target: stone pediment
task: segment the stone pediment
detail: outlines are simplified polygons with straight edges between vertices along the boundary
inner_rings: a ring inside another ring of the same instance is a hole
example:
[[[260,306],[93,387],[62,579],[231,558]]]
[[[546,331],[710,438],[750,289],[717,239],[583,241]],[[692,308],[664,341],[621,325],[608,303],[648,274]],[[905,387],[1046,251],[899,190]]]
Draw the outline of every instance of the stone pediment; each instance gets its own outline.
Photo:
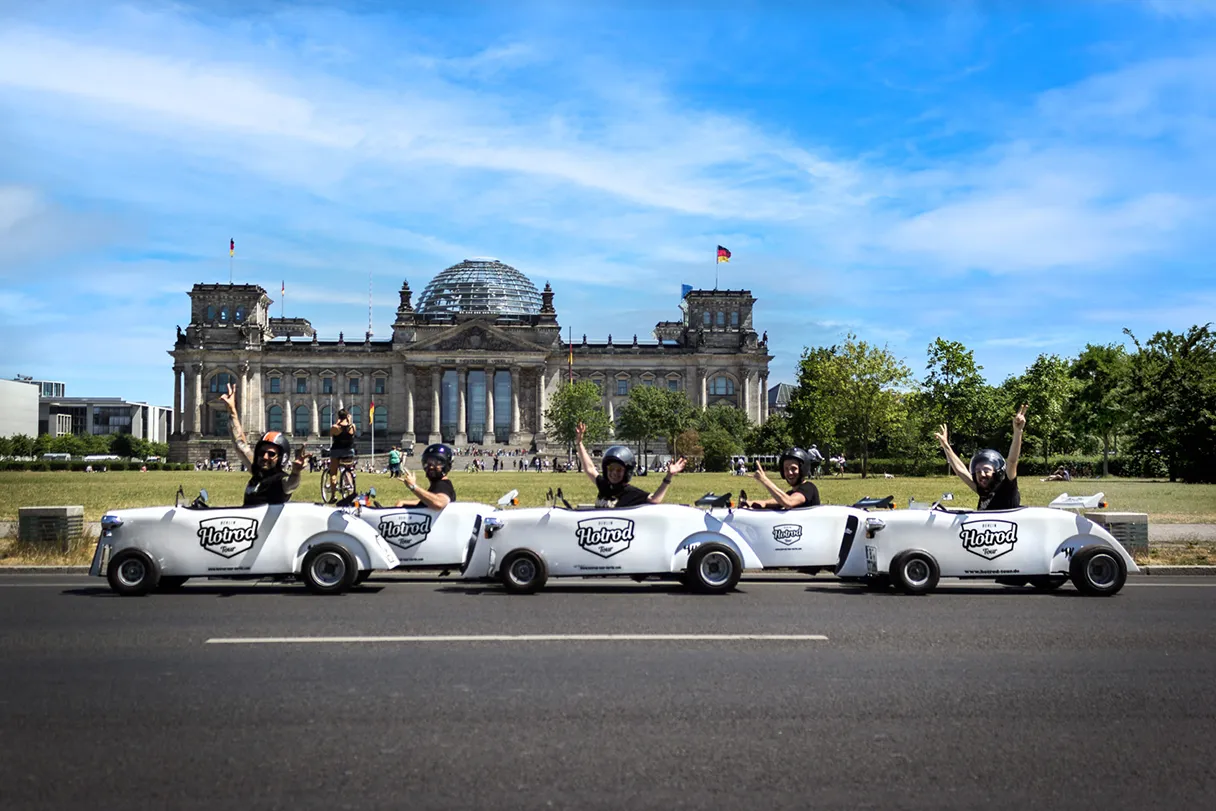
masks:
[[[437,334],[425,337],[408,348],[412,352],[458,352],[478,351],[501,352],[524,352],[533,353],[546,350],[543,346],[525,340],[487,322],[480,320],[453,326]]]

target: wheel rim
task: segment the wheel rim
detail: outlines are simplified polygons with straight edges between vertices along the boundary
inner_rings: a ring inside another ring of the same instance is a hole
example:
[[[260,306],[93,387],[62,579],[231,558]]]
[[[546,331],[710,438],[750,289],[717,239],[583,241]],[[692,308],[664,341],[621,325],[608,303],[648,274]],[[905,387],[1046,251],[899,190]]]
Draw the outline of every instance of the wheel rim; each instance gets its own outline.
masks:
[[[733,572],[733,563],[726,553],[716,550],[708,553],[701,559],[698,567],[700,579],[709,586],[722,586],[728,582]]]
[[[118,579],[124,586],[133,587],[140,585],[146,576],[147,568],[143,561],[138,558],[130,558],[122,562],[118,569]]]
[[[536,567],[533,561],[527,558],[518,558],[511,565],[509,569],[509,575],[514,583],[522,586],[529,585],[536,577]]]
[[[1112,587],[1118,578],[1118,567],[1113,557],[1104,553],[1095,555],[1086,563],[1086,577],[1094,587],[1103,589]]]
[[[313,561],[311,567],[311,573],[315,582],[324,587],[335,587],[342,583],[347,571],[346,562],[340,554],[330,551],[319,554]]]
[[[923,586],[929,581],[931,573],[928,563],[924,559],[916,558],[907,562],[904,567],[904,576],[907,583],[913,586]]]

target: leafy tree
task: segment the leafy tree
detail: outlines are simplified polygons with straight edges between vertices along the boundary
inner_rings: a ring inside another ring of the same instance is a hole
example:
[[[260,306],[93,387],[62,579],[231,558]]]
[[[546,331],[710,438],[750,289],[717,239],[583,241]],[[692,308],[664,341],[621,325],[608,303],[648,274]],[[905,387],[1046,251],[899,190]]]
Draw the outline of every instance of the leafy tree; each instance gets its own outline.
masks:
[[[593,442],[609,437],[610,427],[607,415],[602,404],[603,398],[599,388],[591,380],[563,384],[553,396],[544,415],[552,433],[562,444],[571,445],[576,441],[576,428],[581,421],[587,425],[586,439]]]
[[[1036,443],[1042,453],[1045,465],[1049,462],[1050,451],[1065,438],[1067,426],[1065,415],[1065,407],[1075,385],[1069,374],[1071,365],[1059,356],[1041,354],[1023,375],[1009,382],[1008,391],[1015,396],[1012,408],[1017,408],[1017,403],[1026,403],[1029,407],[1025,435]]]
[[[744,411],[727,404],[720,403],[708,407],[700,413],[697,422],[697,428],[702,431],[719,428],[741,443],[751,429],[751,425]]]
[[[729,471],[732,457],[739,455],[743,449],[743,442],[718,425],[712,425],[698,433],[703,450],[703,462],[705,470],[711,472]]]
[[[34,455],[35,451],[35,439],[27,435],[19,434],[11,437],[10,439],[12,455],[18,457],[29,457]]]
[[[661,438],[669,451],[677,436],[693,424],[696,410],[683,392],[675,392],[651,386],[638,386],[630,391],[629,398],[618,415],[617,434],[622,438],[641,443],[644,454],[648,441]]]
[[[0,458],[7,457],[13,455],[12,444],[12,440],[8,437],[0,436]]]
[[[782,414],[772,414],[763,425],[753,428],[749,433],[745,442],[745,449],[747,453],[754,455],[779,455],[794,444],[789,422]]]
[[[978,442],[986,418],[985,382],[979,373],[983,367],[975,364],[973,352],[959,342],[946,340],[939,337],[928,347],[927,373],[921,385],[926,397],[917,404],[922,407],[919,416],[928,417],[930,425],[946,424],[956,447],[972,447]]]
[[[1113,438],[1127,420],[1126,391],[1129,370],[1128,357],[1123,347],[1118,345],[1087,345],[1070,367],[1070,377],[1078,384],[1065,410],[1065,416],[1077,433],[1092,434],[1101,437],[1103,452],[1103,476],[1109,476],[1108,459]]]
[[[837,432],[859,450],[862,460],[862,478],[867,477],[870,444],[879,433],[889,430],[899,419],[901,415],[899,387],[908,387],[912,381],[910,370],[886,348],[873,347],[850,333],[836,355],[834,381],[838,394],[831,402],[836,415]]]
[[[676,439],[674,449],[676,455],[686,457],[689,461],[690,469],[695,469],[704,456],[704,449],[701,443],[699,432],[694,429],[690,429],[681,433]]]
[[[1123,330],[1135,343],[1138,352],[1130,358],[1128,388],[1132,417],[1129,428],[1137,454],[1143,457],[1159,454],[1164,458],[1171,482],[1180,478],[1189,482],[1216,482],[1216,336],[1208,325],[1191,327],[1184,335],[1158,331],[1143,347],[1130,331]]]
[[[135,439],[132,435],[124,433],[111,434],[110,449],[110,453],[128,459],[136,455],[135,450]]]
[[[831,405],[841,395],[836,386],[837,346],[806,348],[799,363],[797,384],[788,404],[789,424],[794,443],[805,448],[814,443],[826,448],[833,446],[836,442],[837,414]]]
[[[48,434],[39,434],[33,441],[33,446],[32,455],[40,457],[44,454],[52,452],[52,448],[53,438]]]
[[[71,434],[63,434],[52,439],[50,443],[51,452],[60,453],[67,453],[73,455],[74,457],[88,454],[88,444],[83,437],[79,437]]]

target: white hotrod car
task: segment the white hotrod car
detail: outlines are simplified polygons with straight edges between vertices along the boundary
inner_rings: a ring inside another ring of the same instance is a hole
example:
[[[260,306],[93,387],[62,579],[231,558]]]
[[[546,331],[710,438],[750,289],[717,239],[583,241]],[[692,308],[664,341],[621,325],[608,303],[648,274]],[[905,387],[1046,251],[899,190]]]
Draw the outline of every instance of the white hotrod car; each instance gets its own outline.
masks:
[[[467,579],[497,579],[512,593],[532,593],[543,587],[549,577],[633,576],[636,580],[654,574],[680,580],[685,586],[701,592],[718,593],[734,589],[744,569],[761,569],[761,560],[741,536],[708,511],[687,506],[658,504],[617,509],[542,507],[496,512],[483,518],[481,533],[463,575]]]
[[[941,577],[994,580],[1010,586],[1030,585],[1043,590],[1052,590],[1071,580],[1076,589],[1086,595],[1109,596],[1121,591],[1128,574],[1140,571],[1131,556],[1104,527],[1079,514],[1060,509],[1030,507],[1001,511],[946,510],[938,503],[929,509],[908,509],[867,515],[835,574],[843,578],[857,578],[879,589],[891,585],[906,593],[919,594],[933,591]],[[1096,506],[1102,494],[1090,498],[1057,500],[1053,506]]]
[[[89,574],[106,577],[113,590],[122,595],[142,595],[156,589],[176,589],[192,577],[258,579],[296,577],[316,594],[340,593],[365,579],[372,571],[393,569],[399,564],[396,552],[372,526],[358,516],[359,509],[300,503],[246,507],[208,507],[205,491],[190,505],[119,510],[106,514]]]
[[[483,515],[493,511],[492,507],[482,504],[466,502],[453,502],[441,510],[419,507],[381,508],[363,508],[358,516],[380,534],[391,546],[402,569],[463,570],[481,528]]]

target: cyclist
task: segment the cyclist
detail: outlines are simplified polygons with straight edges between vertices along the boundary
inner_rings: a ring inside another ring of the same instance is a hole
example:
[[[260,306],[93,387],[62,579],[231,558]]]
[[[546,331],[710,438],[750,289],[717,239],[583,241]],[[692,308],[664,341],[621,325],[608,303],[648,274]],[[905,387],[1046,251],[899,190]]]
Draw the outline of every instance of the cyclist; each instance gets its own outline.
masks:
[[[356,428],[346,409],[339,409],[336,422],[330,427],[331,446],[329,472],[331,477],[337,482],[339,465],[354,466],[356,462],[354,445],[356,433]]]
[[[620,508],[661,503],[674,476],[683,471],[687,461],[683,457],[670,463],[667,467],[667,473],[656,492],[650,494],[628,483],[636,466],[634,454],[628,447],[620,445],[611,446],[604,453],[602,461],[604,471],[600,475],[583,443],[587,425],[580,423],[576,428],[577,448],[583,471],[597,488],[597,506]]]
[[[418,501],[410,502],[403,500],[397,502],[396,507],[414,507],[423,506],[439,510],[456,500],[456,493],[453,485],[447,476],[451,469],[454,457],[453,449],[443,444],[432,444],[424,450],[421,457],[424,473],[429,483],[428,489],[422,490],[417,485],[416,474],[407,467],[402,468],[402,477],[407,488],[418,497]]]
[[[801,448],[793,447],[784,452],[779,459],[779,468],[783,478],[792,489],[784,492],[768,478],[760,462],[756,462],[755,478],[772,494],[772,498],[751,502],[747,506],[754,509],[777,509],[781,510],[812,506],[817,506],[821,503],[819,493],[815,484],[808,479],[813,463],[813,457],[806,451]]]
[[[299,485],[301,472],[306,460],[305,448],[299,448],[291,465],[290,474],[285,470],[287,460],[291,453],[290,442],[283,433],[276,431],[266,432],[257,442],[251,451],[237,413],[235,385],[229,384],[227,393],[219,398],[228,407],[230,432],[237,449],[249,466],[251,476],[244,493],[243,503],[244,507],[286,503]]]

